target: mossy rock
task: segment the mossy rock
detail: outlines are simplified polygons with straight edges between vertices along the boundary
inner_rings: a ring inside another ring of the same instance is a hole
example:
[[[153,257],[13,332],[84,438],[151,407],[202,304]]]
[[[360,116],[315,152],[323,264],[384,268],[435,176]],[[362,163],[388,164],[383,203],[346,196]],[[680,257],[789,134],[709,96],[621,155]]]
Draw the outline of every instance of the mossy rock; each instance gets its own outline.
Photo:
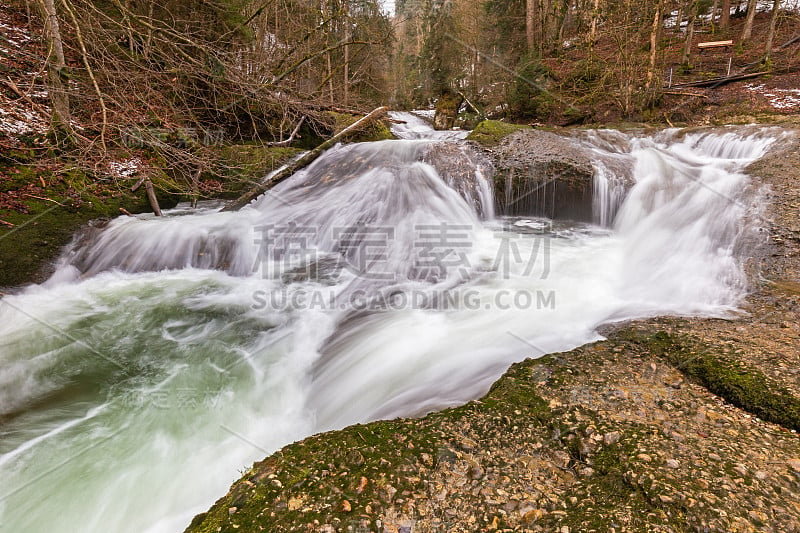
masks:
[[[467,138],[467,140],[474,141],[484,146],[490,147],[498,145],[505,137],[521,130],[530,128],[524,125],[512,124],[495,120],[484,120],[477,125]]]
[[[121,208],[133,213],[149,212],[151,208],[145,196],[143,188],[134,193],[125,187],[115,191],[109,188],[101,193],[98,189],[97,182],[79,170],[72,170],[57,178],[49,173],[41,173],[26,164],[14,167],[13,179],[5,182],[8,190],[38,182],[41,177],[48,185],[45,197],[50,200],[28,197],[23,202],[27,213],[0,211],[3,220],[15,225],[11,227],[0,226],[0,288],[14,288],[30,283],[44,281],[48,276],[63,247],[69,243],[76,231],[91,220],[112,218],[121,215]],[[173,207],[178,203],[179,197],[174,191],[174,184],[165,174],[156,174],[152,179],[160,205],[165,209]]]
[[[270,147],[252,143],[250,144],[233,144],[220,147],[219,154],[221,166],[219,173],[226,178],[223,188],[219,196],[225,199],[237,198],[240,194],[262,180],[267,174],[283,165],[304,150],[293,147]]]
[[[800,400],[785,388],[774,382],[760,371],[739,361],[733,361],[711,346],[694,340],[688,337],[675,335],[662,331],[652,335],[640,335],[632,332],[628,334],[630,340],[648,346],[652,352],[664,358],[673,366],[691,379],[732,404],[764,420],[778,424],[788,429],[800,431]]]
[[[386,122],[381,120],[378,120],[373,122],[361,132],[350,137],[347,142],[370,142],[395,139],[396,138],[391,132]],[[331,122],[332,129],[331,134],[334,135],[339,133],[356,122],[363,117],[354,115],[329,111],[325,114]]]

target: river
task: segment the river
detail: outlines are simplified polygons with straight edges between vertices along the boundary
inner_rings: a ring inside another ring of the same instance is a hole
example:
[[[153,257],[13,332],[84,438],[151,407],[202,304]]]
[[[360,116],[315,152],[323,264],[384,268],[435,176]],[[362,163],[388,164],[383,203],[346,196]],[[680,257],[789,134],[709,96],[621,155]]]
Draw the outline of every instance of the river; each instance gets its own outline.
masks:
[[[711,133],[668,131],[649,136],[592,131],[580,139],[597,153],[595,224],[495,215],[491,170],[457,134],[437,134],[409,114],[396,114],[407,123],[394,128],[402,140],[338,146],[240,212],[222,212],[214,205],[195,210],[180,206],[159,219],[148,215],[117,218],[104,227],[81,233],[63,253],[52,279],[0,299],[0,530],[13,532],[152,533],[181,532],[195,514],[206,510],[250,464],[286,444],[318,432],[376,419],[417,415],[477,398],[515,361],[584,344],[600,338],[597,328],[610,322],[657,315],[726,316],[735,313],[748,287],[742,261],[759,241],[759,192],[741,170],[767,151],[776,134],[732,129]],[[453,146],[460,171],[431,165],[430,153],[445,142]],[[613,158],[628,169],[635,183],[622,190],[602,158]]]

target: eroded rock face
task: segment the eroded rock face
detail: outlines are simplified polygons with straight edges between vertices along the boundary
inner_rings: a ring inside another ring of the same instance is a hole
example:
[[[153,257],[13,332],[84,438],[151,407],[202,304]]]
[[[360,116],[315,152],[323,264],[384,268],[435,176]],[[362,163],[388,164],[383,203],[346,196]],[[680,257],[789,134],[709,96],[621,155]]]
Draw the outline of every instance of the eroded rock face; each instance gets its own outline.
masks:
[[[432,143],[423,155],[423,161],[433,166],[448,185],[457,191],[466,201],[470,203],[479,215],[485,218],[489,218],[494,215],[490,188],[487,182],[491,183],[495,170],[490,160],[482,151],[476,150],[466,144],[449,143]],[[476,174],[482,175],[486,181],[479,179]]]
[[[548,132],[532,129],[520,131],[508,136],[495,148],[487,150],[497,171],[495,175],[495,192],[498,214],[520,216],[542,216],[555,219],[566,219],[591,222],[593,218],[593,185],[594,171],[591,151],[575,139]]]

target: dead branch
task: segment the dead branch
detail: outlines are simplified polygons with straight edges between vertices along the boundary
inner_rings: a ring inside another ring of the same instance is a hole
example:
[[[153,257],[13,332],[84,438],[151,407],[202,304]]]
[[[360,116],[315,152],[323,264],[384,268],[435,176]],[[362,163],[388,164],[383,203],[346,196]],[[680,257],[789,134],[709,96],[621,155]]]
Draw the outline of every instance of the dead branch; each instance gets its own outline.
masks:
[[[24,196],[54,203],[62,207],[66,207],[65,205],[57,201],[50,198],[38,196],[26,193]]]
[[[293,142],[306,119],[306,116],[303,116],[300,120],[288,139],[282,141],[266,143],[265,146],[274,147],[284,147],[288,146]]]

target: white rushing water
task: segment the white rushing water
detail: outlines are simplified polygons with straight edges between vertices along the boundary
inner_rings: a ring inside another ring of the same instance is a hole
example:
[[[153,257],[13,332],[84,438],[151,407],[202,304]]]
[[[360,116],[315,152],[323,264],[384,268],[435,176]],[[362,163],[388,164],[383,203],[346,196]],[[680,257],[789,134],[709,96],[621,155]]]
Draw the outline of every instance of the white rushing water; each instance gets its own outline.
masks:
[[[0,530],[9,532],[181,532],[196,513],[206,510],[250,464],[285,444],[320,431],[383,417],[419,414],[479,397],[512,361],[574,347],[599,338],[595,328],[611,321],[669,313],[717,316],[734,312],[746,289],[740,257],[756,228],[755,193],[740,169],[769,149],[769,135],[725,134],[661,134],[653,138],[626,138],[624,143],[586,140],[627,168],[636,181],[610,225],[613,206],[601,205],[608,227],[523,218],[493,219],[489,171],[467,147],[445,141],[405,140],[338,147],[239,213],[175,210],[160,220],[147,216],[116,218],[104,230],[75,239],[51,281],[0,299]],[[607,191],[615,180],[605,175]]]

